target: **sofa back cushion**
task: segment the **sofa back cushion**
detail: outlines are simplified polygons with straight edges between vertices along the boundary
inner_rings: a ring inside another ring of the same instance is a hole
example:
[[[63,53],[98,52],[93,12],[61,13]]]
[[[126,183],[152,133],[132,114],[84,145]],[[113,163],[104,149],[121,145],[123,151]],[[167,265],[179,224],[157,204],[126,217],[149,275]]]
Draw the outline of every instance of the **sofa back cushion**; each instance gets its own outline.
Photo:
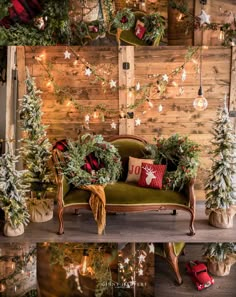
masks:
[[[122,174],[120,178],[120,181],[125,181],[127,177],[128,171],[128,169],[129,157],[142,158],[144,157],[145,153],[145,145],[146,145],[145,141],[137,138],[138,139],[131,137],[130,138],[126,137],[122,138],[123,137],[118,137],[117,139],[111,140],[111,143],[117,148],[119,153],[121,157],[123,170]]]

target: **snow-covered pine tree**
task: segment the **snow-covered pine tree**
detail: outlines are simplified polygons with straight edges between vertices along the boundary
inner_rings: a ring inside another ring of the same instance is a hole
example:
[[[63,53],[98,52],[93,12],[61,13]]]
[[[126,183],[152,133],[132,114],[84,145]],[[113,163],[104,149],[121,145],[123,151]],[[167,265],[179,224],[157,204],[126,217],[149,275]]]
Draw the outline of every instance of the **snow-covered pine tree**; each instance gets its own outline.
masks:
[[[7,152],[0,157],[0,208],[4,210],[5,216],[5,221],[9,223],[13,229],[18,228],[19,224],[27,225],[29,221],[29,216],[25,201],[26,197],[26,193],[30,186],[25,182],[24,176],[25,172],[16,170],[15,167],[19,157],[16,157],[13,153]]]
[[[211,142],[213,146],[212,155],[212,165],[211,170],[208,181],[205,186],[206,196],[206,201],[205,205],[207,210],[225,210],[229,209],[233,202],[233,188],[232,181],[235,170],[234,145],[236,141],[231,122],[229,116],[228,109],[226,103],[226,95],[225,97],[223,107],[219,107],[217,111],[217,117],[213,125],[213,131],[212,133],[214,137]]]
[[[28,182],[31,184],[31,190],[37,192],[40,196],[46,192],[48,188],[51,184],[51,171],[49,167],[49,161],[51,157],[51,145],[48,139],[46,133],[46,128],[48,127],[42,124],[42,117],[43,113],[41,109],[42,103],[41,95],[41,91],[37,89],[34,79],[30,75],[27,68],[26,88],[27,92],[21,100],[20,113],[20,117],[22,124],[22,128],[24,131],[24,135],[22,153],[24,163],[29,172],[26,177]]]

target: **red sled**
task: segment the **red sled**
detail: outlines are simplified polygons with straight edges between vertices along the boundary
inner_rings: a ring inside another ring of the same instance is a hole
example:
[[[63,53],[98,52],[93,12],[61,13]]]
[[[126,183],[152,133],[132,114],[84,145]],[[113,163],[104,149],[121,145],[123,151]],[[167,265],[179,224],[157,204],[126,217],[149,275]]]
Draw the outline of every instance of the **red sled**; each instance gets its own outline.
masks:
[[[191,277],[193,282],[196,286],[199,291],[207,288],[214,284],[214,279],[208,274],[206,265],[197,261],[190,261],[190,262],[186,264],[186,268],[187,272],[190,276]]]

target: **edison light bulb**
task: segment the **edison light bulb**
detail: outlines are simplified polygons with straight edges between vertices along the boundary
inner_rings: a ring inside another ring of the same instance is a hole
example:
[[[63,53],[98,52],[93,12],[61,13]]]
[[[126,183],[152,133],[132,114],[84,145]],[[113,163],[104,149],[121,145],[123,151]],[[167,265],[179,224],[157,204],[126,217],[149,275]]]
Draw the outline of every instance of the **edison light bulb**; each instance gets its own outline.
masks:
[[[89,255],[87,250],[84,250],[83,253],[82,262],[81,260],[80,274],[83,275],[87,275],[89,273],[88,268],[88,257]]]
[[[194,100],[193,104],[194,108],[198,111],[202,111],[206,109],[208,105],[208,102],[206,98],[202,95],[198,95],[198,97]]]

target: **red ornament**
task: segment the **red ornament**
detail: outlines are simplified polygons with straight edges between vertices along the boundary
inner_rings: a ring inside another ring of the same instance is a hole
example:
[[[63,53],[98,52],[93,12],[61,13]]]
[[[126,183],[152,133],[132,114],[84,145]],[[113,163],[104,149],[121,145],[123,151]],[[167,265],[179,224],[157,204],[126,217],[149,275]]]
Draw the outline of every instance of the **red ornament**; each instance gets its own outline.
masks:
[[[125,16],[123,16],[121,20],[121,23],[127,23],[128,22],[128,18]]]
[[[97,33],[99,31],[98,27],[94,26],[93,27],[92,31],[95,33]]]

